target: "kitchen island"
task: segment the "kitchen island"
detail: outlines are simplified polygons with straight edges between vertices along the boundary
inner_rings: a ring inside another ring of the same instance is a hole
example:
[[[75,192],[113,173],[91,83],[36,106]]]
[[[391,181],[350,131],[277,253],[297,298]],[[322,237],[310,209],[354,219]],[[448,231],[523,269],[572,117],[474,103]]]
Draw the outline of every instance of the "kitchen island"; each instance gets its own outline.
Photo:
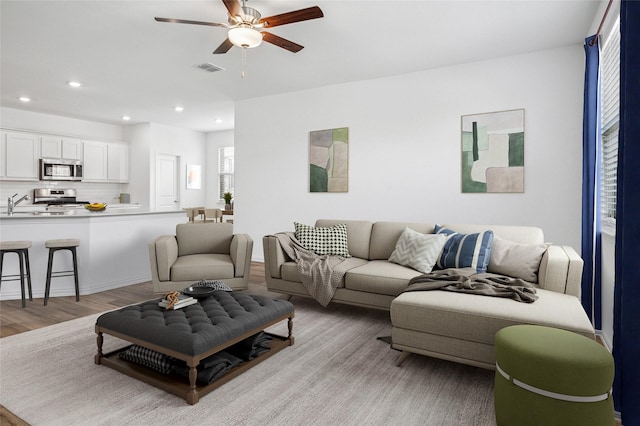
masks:
[[[175,225],[188,221],[184,211],[154,211],[126,206],[109,206],[105,211],[93,212],[81,208],[73,209],[17,209],[12,216],[0,211],[0,236],[3,241],[18,240],[28,240],[33,243],[29,251],[31,274],[34,298],[43,298],[44,294],[48,255],[48,250],[43,246],[47,239],[79,238],[78,259],[80,294],[90,294],[151,280],[148,250],[148,244],[160,235],[175,234]],[[52,278],[50,297],[75,295],[73,277]],[[21,299],[20,281],[5,281],[1,287],[0,300]],[[3,275],[19,274],[18,257],[8,253],[4,258]],[[58,253],[54,258],[53,270],[72,270],[71,256],[66,253]]]

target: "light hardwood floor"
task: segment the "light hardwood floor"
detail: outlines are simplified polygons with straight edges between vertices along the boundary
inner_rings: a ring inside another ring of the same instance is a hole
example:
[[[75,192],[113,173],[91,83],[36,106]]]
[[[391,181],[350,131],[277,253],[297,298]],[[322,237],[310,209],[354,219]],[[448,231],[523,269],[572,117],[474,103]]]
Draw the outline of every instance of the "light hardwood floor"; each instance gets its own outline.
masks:
[[[39,298],[32,301],[27,301],[27,308],[21,308],[21,299],[0,301],[0,337],[5,337],[93,314],[103,312],[158,297],[153,291],[151,281],[89,295],[81,295],[79,303],[75,301],[75,296],[49,298],[48,306],[43,306],[43,299]],[[253,293],[259,293],[266,292],[263,263],[252,262],[249,282]]]

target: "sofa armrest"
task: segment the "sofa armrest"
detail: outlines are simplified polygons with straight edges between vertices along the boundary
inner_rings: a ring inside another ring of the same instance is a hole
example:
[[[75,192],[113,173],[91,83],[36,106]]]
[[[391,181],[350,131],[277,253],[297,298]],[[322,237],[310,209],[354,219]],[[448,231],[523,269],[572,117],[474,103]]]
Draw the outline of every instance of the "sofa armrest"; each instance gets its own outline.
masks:
[[[152,268],[156,268],[159,281],[170,281],[171,279],[170,271],[172,266],[178,258],[178,245],[175,236],[171,235],[164,235],[157,238],[151,243],[150,248],[154,253],[150,253],[152,264]],[[155,265],[153,263],[153,255],[155,252]]]
[[[277,237],[271,236],[265,236],[263,239],[263,247],[265,267],[265,273],[268,278],[281,278],[281,267],[288,259]]]
[[[231,241],[230,250],[230,256],[235,268],[234,277],[244,277],[249,275],[250,271],[250,267],[253,245],[253,241],[248,234],[234,234]]]
[[[580,299],[581,293],[581,281],[583,265],[583,260],[572,247],[568,246],[550,245],[543,256],[539,270],[538,281],[540,286],[545,289],[572,295]]]

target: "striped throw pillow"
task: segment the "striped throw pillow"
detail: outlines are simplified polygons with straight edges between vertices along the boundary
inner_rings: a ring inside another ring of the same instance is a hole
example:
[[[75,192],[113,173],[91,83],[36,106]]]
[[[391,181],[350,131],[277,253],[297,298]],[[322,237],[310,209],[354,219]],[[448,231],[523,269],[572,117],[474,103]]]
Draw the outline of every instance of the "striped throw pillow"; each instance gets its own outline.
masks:
[[[319,255],[334,255],[346,257],[350,257],[348,248],[347,229],[346,224],[338,224],[328,227],[315,227],[294,222],[295,230],[295,236],[302,246],[314,252]]]
[[[477,273],[481,273],[486,272],[489,262],[494,235],[492,231],[488,230],[483,232],[470,234],[461,234],[449,229],[436,225],[434,232],[436,234],[444,234],[448,236],[440,257],[437,262],[437,266],[442,269],[449,268],[462,268],[471,267],[475,269]]]

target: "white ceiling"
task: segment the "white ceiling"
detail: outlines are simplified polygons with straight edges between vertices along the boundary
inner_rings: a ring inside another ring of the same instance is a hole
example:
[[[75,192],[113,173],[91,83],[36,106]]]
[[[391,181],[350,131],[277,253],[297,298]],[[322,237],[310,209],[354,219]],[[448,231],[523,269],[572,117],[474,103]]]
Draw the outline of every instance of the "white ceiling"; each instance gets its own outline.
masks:
[[[132,116],[130,123],[151,122],[203,131],[212,131],[233,128],[233,101],[360,80],[365,80],[573,44],[582,43],[596,14],[600,1],[592,0],[357,1],[292,1],[286,0],[248,1],[247,5],[268,16],[317,5],[324,11],[324,18],[276,27],[270,32],[305,46],[297,55],[267,43],[247,51],[245,79],[240,77],[242,66],[241,49],[234,47],[225,55],[213,55],[212,51],[227,37],[225,28],[156,22],[154,16],[226,23],[226,9],[220,0],[194,1],[1,0],[1,106],[123,125],[122,115]],[[194,66],[208,61],[226,70],[210,74]],[[84,84],[80,89],[72,89],[66,83],[76,79]],[[17,99],[27,95],[33,100],[26,105]],[[186,109],[179,114],[173,110],[177,104]]]

